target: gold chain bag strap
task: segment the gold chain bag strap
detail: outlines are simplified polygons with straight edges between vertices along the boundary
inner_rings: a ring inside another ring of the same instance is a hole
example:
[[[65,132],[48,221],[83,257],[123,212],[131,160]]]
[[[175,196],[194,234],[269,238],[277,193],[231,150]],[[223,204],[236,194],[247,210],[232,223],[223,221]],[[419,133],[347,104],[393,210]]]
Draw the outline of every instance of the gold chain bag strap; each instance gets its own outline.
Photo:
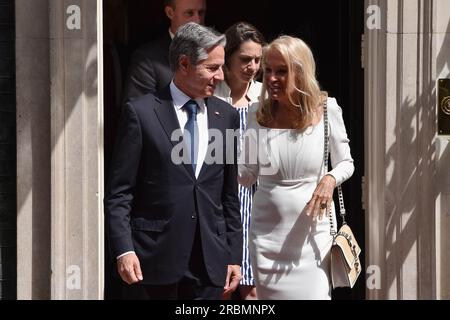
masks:
[[[334,228],[332,209],[329,210],[330,229],[330,233],[333,238],[333,241],[331,249],[331,278],[333,288],[342,287],[353,287],[361,271],[361,266],[359,256],[361,250],[356,240],[350,227],[345,221],[346,211],[344,205],[343,194],[341,186],[337,186],[340,209],[340,214],[343,222],[337,233]],[[324,132],[325,130],[324,164],[325,172],[328,172],[329,140],[329,127],[327,109],[327,103],[325,99],[324,107]]]

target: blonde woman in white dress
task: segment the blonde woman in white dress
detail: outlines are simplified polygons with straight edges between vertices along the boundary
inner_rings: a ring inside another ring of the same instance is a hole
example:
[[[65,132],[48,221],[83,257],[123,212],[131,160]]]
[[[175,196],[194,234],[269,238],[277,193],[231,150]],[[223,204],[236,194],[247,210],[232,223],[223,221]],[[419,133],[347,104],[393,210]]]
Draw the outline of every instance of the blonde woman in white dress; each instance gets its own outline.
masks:
[[[310,49],[301,39],[287,36],[281,36],[268,45],[263,56],[263,97],[268,96],[249,109],[245,148],[242,153],[238,181],[244,186],[251,185],[259,178],[258,190],[254,194],[249,244],[258,299],[331,299],[329,267],[331,241],[329,217],[325,214],[332,205],[333,189],[352,175],[354,168],[341,110],[335,99],[329,98],[321,91],[315,75],[315,62]],[[330,147],[332,171],[324,172],[324,134],[323,103],[327,103],[330,132]],[[332,216],[336,219],[333,207]]]

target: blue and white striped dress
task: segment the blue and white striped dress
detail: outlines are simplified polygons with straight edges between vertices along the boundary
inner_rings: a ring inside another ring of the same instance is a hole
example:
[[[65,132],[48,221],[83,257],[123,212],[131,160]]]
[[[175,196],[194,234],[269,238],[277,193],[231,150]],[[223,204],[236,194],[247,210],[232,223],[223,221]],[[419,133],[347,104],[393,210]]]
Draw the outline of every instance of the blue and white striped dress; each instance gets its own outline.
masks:
[[[243,227],[243,258],[242,262],[241,269],[242,278],[240,282],[241,285],[247,285],[254,286],[254,279],[250,260],[250,256],[248,246],[249,233],[252,203],[253,196],[256,190],[256,183],[249,188],[239,185],[239,195],[240,205],[241,219]],[[240,137],[241,141],[240,145],[242,146],[243,140],[243,135],[246,129],[247,125],[248,107],[237,108],[239,112],[240,118]]]
[[[250,261],[250,257],[248,245],[249,243],[249,235],[250,221],[252,206],[252,202],[253,196],[256,190],[257,184],[255,184],[249,188],[244,187],[239,185],[239,195],[240,203],[241,219],[243,226],[243,259],[241,269],[242,277],[240,284],[243,285],[255,285],[253,273]],[[232,105],[231,91],[225,80],[216,85],[215,96],[227,102]],[[252,81],[249,87],[246,95],[250,105],[258,101],[258,98],[261,92],[262,84],[257,81]],[[240,145],[242,146],[242,138],[247,125],[248,107],[237,107],[240,117],[240,131],[241,141]]]

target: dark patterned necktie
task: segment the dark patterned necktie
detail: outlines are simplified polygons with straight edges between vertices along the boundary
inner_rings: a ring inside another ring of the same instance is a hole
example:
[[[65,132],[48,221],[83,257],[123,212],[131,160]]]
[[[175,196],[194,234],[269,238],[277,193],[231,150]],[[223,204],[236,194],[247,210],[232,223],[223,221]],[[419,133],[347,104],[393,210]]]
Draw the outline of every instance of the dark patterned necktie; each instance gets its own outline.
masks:
[[[197,116],[198,108],[198,104],[193,100],[189,100],[183,107],[188,114],[188,120],[184,128],[185,129],[185,133],[189,132],[190,138],[185,140],[189,151],[191,162],[193,169],[195,175],[196,169],[198,149],[198,143],[199,139],[198,132]]]

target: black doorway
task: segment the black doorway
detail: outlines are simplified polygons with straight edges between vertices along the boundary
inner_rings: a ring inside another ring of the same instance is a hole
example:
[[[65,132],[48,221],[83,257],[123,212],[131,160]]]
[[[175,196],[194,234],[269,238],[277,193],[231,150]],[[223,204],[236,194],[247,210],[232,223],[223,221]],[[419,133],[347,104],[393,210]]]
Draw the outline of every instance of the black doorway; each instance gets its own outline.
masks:
[[[302,38],[311,46],[317,62],[318,78],[324,90],[328,91],[330,96],[335,97],[343,110],[356,170],[352,178],[343,185],[346,208],[349,215],[348,219],[362,248],[364,248],[365,222],[361,199],[361,183],[364,171],[364,76],[361,64],[361,38],[364,31],[364,4],[362,0],[302,1],[300,9],[293,9],[292,1],[282,0],[229,0],[227,1],[208,1],[206,24],[222,32],[231,24],[238,21],[250,22],[260,29],[269,41],[281,34],[288,34]],[[115,124],[120,106],[120,92],[121,84],[127,68],[129,55],[136,47],[168,29],[168,23],[163,13],[163,1],[133,0],[104,1],[105,57],[104,61],[105,95],[105,167],[107,171]],[[363,272],[354,289],[337,289],[333,294],[335,299],[365,299],[365,273]],[[112,271],[107,267],[105,298],[117,298],[117,286],[108,274]],[[364,249],[361,254],[363,269],[365,271]],[[107,262],[112,260],[107,256]]]
[[[0,300],[13,300],[17,298],[17,239],[17,203],[17,194],[16,190],[17,182],[16,149],[17,145],[16,134],[16,93],[15,78],[16,74],[15,65],[15,5],[13,0],[0,1],[0,122]]]

